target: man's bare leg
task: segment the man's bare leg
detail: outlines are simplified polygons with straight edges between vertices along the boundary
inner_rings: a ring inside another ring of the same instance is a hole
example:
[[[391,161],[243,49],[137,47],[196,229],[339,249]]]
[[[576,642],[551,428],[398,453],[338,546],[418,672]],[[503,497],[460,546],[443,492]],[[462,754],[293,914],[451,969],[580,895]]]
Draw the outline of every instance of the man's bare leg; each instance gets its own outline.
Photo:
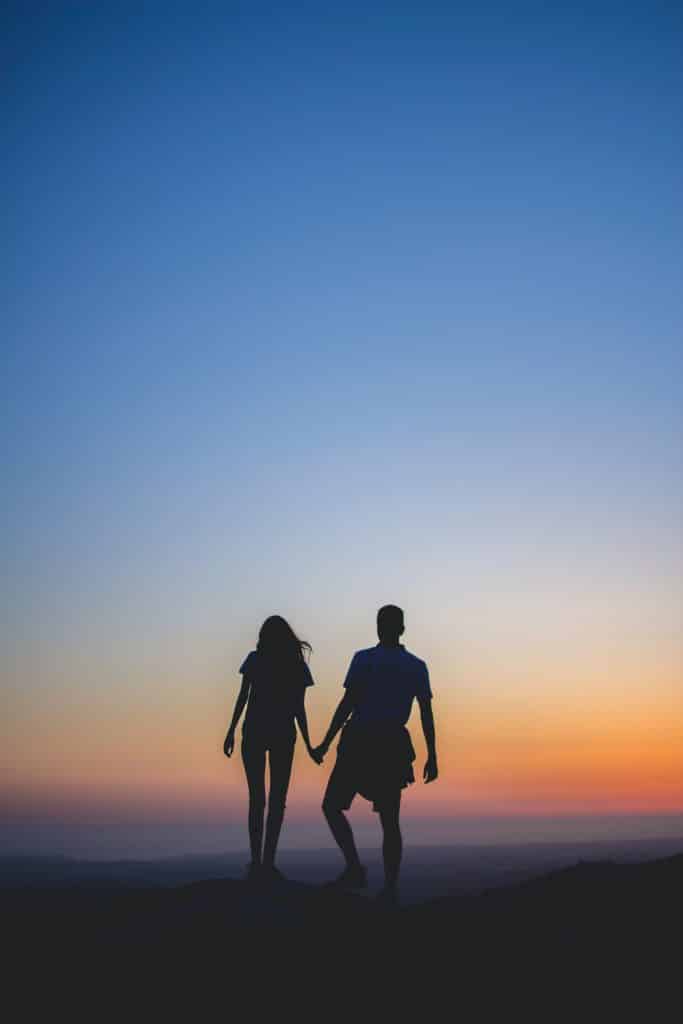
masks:
[[[379,812],[380,819],[383,831],[383,854],[385,878],[385,892],[390,893],[395,893],[397,889],[399,873],[402,856],[402,837],[399,818],[400,814],[400,790],[396,797],[382,806]]]
[[[326,799],[323,803],[323,811],[333,836],[343,855],[346,863],[346,869],[337,880],[338,883],[352,887],[364,887],[367,883],[365,870],[361,865],[351,826],[342,810],[336,807]]]

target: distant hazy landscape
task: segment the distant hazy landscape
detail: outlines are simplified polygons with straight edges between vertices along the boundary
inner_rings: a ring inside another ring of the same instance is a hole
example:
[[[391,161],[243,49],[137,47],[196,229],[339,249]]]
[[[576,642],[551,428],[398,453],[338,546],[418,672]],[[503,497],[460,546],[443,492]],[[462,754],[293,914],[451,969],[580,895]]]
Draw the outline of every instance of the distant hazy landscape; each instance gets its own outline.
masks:
[[[408,847],[405,852],[401,891],[403,903],[415,903],[438,898],[452,892],[473,893],[510,884],[583,862],[613,862],[629,864],[683,853],[683,834],[678,838],[550,843],[474,844]],[[242,878],[248,854],[233,852],[220,855],[192,855],[154,859],[93,860],[56,856],[5,856],[0,858],[0,884],[3,888],[30,887],[176,887],[206,880]],[[283,851],[279,859],[282,870],[293,881],[317,885],[334,876],[341,866],[339,855],[332,848],[305,851]],[[363,851],[363,859],[369,868],[371,892],[381,884],[381,865],[379,849]]]

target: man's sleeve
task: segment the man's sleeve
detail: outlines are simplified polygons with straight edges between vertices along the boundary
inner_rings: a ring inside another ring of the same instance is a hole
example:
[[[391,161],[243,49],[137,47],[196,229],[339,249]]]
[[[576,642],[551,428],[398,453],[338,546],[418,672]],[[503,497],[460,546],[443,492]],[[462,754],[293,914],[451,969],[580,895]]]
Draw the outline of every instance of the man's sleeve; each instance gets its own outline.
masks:
[[[431,689],[428,670],[426,663],[421,662],[420,669],[416,682],[416,696],[418,699],[423,698],[432,699],[433,695]]]
[[[348,690],[354,687],[360,681],[361,675],[361,666],[358,653],[355,653],[352,659],[343,684],[344,688]]]

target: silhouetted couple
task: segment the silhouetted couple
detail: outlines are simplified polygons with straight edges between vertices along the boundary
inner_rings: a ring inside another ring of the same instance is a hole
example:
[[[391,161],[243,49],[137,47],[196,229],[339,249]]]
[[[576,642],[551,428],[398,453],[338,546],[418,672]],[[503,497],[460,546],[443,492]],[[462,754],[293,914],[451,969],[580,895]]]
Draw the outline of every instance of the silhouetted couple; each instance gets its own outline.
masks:
[[[330,776],[321,808],[344,858],[346,869],[330,884],[342,888],[361,888],[367,886],[366,871],[361,865],[350,824],[345,814],[357,793],[370,800],[382,823],[385,885],[381,895],[391,901],[395,897],[402,852],[402,841],[399,818],[402,789],[414,781],[413,762],[416,756],[407,726],[414,698],[418,701],[428,754],[423,774],[424,782],[434,781],[438,775],[429,677],[426,664],[406,650],[400,642],[405,627],[402,609],[388,604],[377,612],[378,645],[354,654],[344,684],[345,691],[322,743],[314,749],[310,741],[305,706],[305,691],[314,682],[303,654],[312,650],[308,643],[299,640],[287,622],[279,616],[268,617],[260,630],[257,648],[248,655],[240,669],[243,679],[223,749],[228,757],[233,754],[236,728],[246,704],[247,709],[242,734],[242,754],[249,790],[250,879],[281,879],[275,860],[292,767],[297,722],[310,757],[319,765],[341,729],[336,761]],[[266,752],[269,758],[270,784],[264,842]]]

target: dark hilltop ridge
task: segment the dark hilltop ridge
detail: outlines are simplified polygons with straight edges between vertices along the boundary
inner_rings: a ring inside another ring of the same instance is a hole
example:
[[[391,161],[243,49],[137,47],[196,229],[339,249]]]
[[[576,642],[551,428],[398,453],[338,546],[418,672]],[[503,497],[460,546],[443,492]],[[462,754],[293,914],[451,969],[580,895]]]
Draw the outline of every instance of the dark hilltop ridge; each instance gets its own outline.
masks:
[[[610,960],[665,958],[674,951],[683,908],[683,853],[642,863],[585,862],[518,883],[477,892],[456,893],[424,903],[393,908],[381,907],[371,894],[339,892],[299,882],[283,882],[261,887],[230,879],[213,879],[170,888],[136,888],[104,885],[12,888],[2,892],[4,933],[12,937],[12,951],[34,957],[42,951],[78,959],[87,954],[126,955],[151,963],[179,957],[184,961],[227,956],[233,971],[251,971],[256,958],[271,956],[281,968],[305,953],[308,963],[334,962],[338,955],[374,971],[399,969],[408,950],[412,964],[426,971],[437,965],[443,980],[453,959],[490,963],[552,959],[578,952],[604,964]]]
[[[407,847],[401,873],[401,904],[425,903],[453,891],[472,893],[538,877],[581,862],[605,861],[631,863],[662,859],[683,851],[683,837],[678,838],[557,841],[502,843],[463,843],[437,846],[419,845]],[[11,854],[0,856],[0,890],[31,887],[117,887],[144,888],[175,887],[195,882],[244,877],[247,853],[234,851],[217,854],[185,854],[153,859],[92,860],[61,855]],[[283,850],[277,859],[287,878],[317,885],[334,876],[341,869],[337,850],[327,849]],[[380,885],[383,876],[381,853],[376,849],[361,851],[363,862],[369,867],[370,887]]]

